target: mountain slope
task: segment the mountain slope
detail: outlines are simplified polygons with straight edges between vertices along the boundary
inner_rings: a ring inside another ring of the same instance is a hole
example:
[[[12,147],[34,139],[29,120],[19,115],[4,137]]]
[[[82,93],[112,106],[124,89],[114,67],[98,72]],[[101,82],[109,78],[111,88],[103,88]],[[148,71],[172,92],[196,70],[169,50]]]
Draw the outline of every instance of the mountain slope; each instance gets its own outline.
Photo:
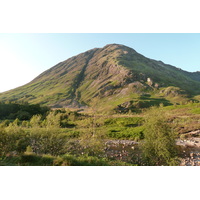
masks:
[[[123,45],[111,44],[101,48],[96,48],[80,54],[57,64],[55,66],[44,72],[29,83],[20,87],[0,94],[0,101],[27,101],[31,103],[39,103],[55,107],[74,107],[89,106],[94,100],[98,102],[98,106],[103,106],[107,105],[107,109],[123,107],[123,103],[136,106],[137,102],[142,99],[149,102],[160,102],[168,104],[179,101],[186,100],[190,97],[200,94],[200,72],[190,73],[169,65],[164,64],[163,62],[150,59],[145,57],[134,50]]]

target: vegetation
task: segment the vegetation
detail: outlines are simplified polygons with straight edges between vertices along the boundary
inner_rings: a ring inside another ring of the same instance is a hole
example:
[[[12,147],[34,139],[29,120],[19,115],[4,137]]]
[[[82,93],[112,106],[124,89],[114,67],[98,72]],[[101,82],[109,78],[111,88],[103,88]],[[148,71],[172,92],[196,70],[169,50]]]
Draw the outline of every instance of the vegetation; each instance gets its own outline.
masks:
[[[89,124],[80,125],[87,120],[91,121],[91,116],[83,115],[66,110],[56,110],[51,112],[44,118],[40,115],[34,115],[30,120],[22,121],[18,119],[11,121],[5,120],[0,123],[0,151],[1,165],[74,165],[131,165],[131,163],[127,163],[107,158],[105,150],[105,144],[106,134],[100,129],[98,129],[96,125],[91,128]],[[76,123],[77,129],[73,129],[72,122]],[[101,120],[97,120],[98,123]]]
[[[13,120],[17,118],[20,120],[30,120],[33,115],[37,115],[38,114],[45,116],[49,109],[48,107],[43,107],[38,104],[33,104],[31,105],[27,103],[23,103],[23,104],[7,102],[8,103],[0,102],[0,120],[9,119],[9,120]]]
[[[17,117],[14,121],[5,119],[0,122],[0,165],[22,165],[26,166],[33,165],[41,165],[50,166],[61,165],[65,166],[80,165],[174,165],[178,165],[179,161],[178,159],[179,151],[176,147],[175,143],[175,139],[183,136],[188,132],[193,130],[200,129],[199,120],[199,111],[200,105],[197,103],[190,103],[183,105],[177,105],[153,107],[145,110],[139,114],[113,115],[100,115],[96,113],[80,113],[66,109],[60,109],[52,110],[44,115],[37,114],[32,116],[29,120],[19,120]],[[127,140],[139,142],[139,150],[136,145],[134,148],[122,145],[116,146],[110,145],[109,141],[125,141]],[[123,152],[128,153],[123,158]],[[117,150],[119,153],[111,154]]]
[[[165,113],[161,110],[155,109],[157,108],[152,108],[149,112],[145,118],[145,123],[144,140],[141,145],[144,158],[146,165],[176,165],[178,160],[177,159],[177,148],[175,142],[176,135],[175,134],[171,126],[167,123],[167,119]]]
[[[68,154],[61,156],[42,155],[30,154],[24,154],[24,155],[12,157],[7,157],[0,160],[0,165],[3,166],[130,166],[132,165],[125,162],[114,160],[110,160],[106,158],[100,158],[92,156],[80,156],[76,157]]]
[[[78,55],[58,64],[40,75],[26,85],[0,94],[0,165],[46,165],[53,166],[61,165],[65,166],[82,165],[177,165],[179,153],[175,144],[175,139],[184,137],[191,131],[200,129],[199,119],[200,115],[200,73],[189,73],[172,66],[144,57],[132,49],[122,45],[112,44],[100,49],[94,49]]]

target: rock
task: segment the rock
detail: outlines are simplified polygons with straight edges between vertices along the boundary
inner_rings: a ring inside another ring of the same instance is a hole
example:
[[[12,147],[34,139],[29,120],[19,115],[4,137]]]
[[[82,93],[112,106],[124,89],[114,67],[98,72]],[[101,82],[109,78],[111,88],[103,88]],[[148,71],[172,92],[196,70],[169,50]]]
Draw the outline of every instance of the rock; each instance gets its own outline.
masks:
[[[147,78],[147,84],[150,86],[154,85],[153,84],[153,82],[151,78]]]

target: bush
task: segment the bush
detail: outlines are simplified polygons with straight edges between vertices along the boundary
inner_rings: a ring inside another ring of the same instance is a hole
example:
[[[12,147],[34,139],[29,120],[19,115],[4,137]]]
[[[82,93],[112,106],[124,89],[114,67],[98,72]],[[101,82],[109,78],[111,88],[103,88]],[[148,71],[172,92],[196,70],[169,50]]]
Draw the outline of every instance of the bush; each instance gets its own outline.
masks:
[[[30,119],[30,123],[31,127],[40,127],[42,122],[41,120],[42,116],[40,115],[35,115]]]
[[[47,115],[46,120],[46,127],[51,129],[52,128],[60,128],[61,118],[61,113],[55,114],[57,113],[51,112]]]
[[[26,148],[29,144],[29,138],[28,134],[24,132],[21,128],[14,126],[10,127],[8,127],[4,130],[1,130],[0,133],[0,154],[1,156],[5,156],[6,154],[10,154],[13,152],[15,152],[17,154],[23,153],[26,149]]]
[[[105,152],[105,143],[103,139],[104,139],[104,133],[102,132],[96,131],[94,135],[93,132],[87,132],[82,134],[79,138],[79,143],[83,154],[85,154],[91,156],[95,156],[99,157],[104,156]]]
[[[144,134],[144,140],[141,147],[142,148],[145,165],[176,165],[177,163],[177,150],[175,140],[176,135],[175,134],[171,126],[167,123],[167,119],[165,113],[160,109],[156,108],[152,108],[146,116],[145,118],[145,122],[144,127],[145,127]]]
[[[19,161],[20,165],[25,166],[52,166],[53,164],[53,162],[55,158],[53,156],[49,155],[37,155],[33,153],[31,154],[26,154],[22,155]]]
[[[1,101],[0,106],[0,119],[9,119],[13,120],[17,118],[18,118],[21,120],[30,120],[30,118],[34,115],[40,114],[45,116],[46,114],[49,110],[49,108],[40,106],[39,104],[34,104],[30,105],[27,103],[20,104],[18,103],[2,103]]]
[[[14,151],[16,148],[16,135],[12,133],[9,133],[9,134],[3,130],[1,130],[0,133],[0,156],[4,156],[12,151]]]
[[[0,128],[4,128],[9,126],[10,122],[9,120],[4,120],[2,123],[1,121]]]
[[[59,133],[56,129],[49,130],[45,129],[33,129],[32,127],[30,134],[30,141],[29,145],[30,145],[34,153],[41,154],[50,154],[55,156],[60,155],[66,153],[65,144],[66,146],[67,140],[67,136],[64,134]]]

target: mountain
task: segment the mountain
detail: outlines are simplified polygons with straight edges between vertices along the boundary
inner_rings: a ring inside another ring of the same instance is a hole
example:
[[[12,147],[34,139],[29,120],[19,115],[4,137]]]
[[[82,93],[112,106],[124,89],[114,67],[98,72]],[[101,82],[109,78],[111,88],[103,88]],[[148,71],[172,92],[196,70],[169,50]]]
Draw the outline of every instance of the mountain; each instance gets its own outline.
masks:
[[[99,108],[110,110],[114,110],[122,112],[130,109],[134,109],[162,103],[166,105],[188,101],[192,99],[195,100],[195,96],[200,94],[200,72],[188,72],[162,62],[147,58],[134,50],[126,46],[117,44],[109,44],[102,48],[95,48],[61,62],[41,74],[29,83],[25,85],[9,91],[0,94],[0,101],[27,101],[30,103],[38,103],[55,107],[87,107],[95,104]]]

